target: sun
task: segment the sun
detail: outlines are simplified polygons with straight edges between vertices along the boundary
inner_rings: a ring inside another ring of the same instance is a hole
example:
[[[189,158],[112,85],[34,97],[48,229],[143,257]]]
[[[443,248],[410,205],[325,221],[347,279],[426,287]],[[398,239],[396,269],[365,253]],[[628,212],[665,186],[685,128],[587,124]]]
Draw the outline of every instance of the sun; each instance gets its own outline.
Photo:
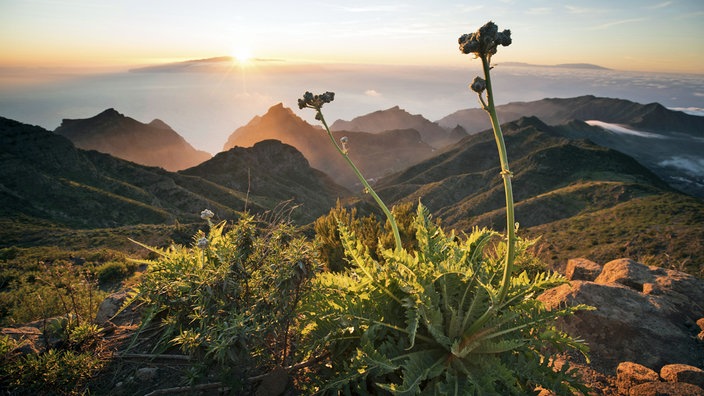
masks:
[[[252,55],[250,50],[247,47],[239,46],[233,49],[232,55],[235,60],[240,63],[246,63],[252,59]]]

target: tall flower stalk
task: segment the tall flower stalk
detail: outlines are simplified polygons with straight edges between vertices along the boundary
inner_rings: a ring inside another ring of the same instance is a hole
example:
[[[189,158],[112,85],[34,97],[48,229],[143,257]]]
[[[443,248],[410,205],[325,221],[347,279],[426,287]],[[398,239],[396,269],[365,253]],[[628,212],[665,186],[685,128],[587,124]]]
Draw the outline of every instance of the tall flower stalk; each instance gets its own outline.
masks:
[[[506,210],[506,230],[507,234],[505,264],[499,301],[503,301],[508,291],[511,276],[513,269],[515,256],[516,232],[512,186],[511,180],[512,174],[509,167],[506,148],[503,135],[496,111],[490,73],[491,68],[491,58],[497,51],[498,46],[508,46],[512,43],[510,30],[498,31],[497,25],[490,21],[473,33],[461,35],[458,41],[460,51],[465,54],[473,54],[482,61],[484,78],[476,77],[470,86],[473,91],[477,93],[483,109],[489,114],[500,159],[501,171],[505,192]]]
[[[334,100],[334,92],[326,92],[322,94],[316,95],[306,91],[302,98],[298,100],[299,109],[310,108],[316,111],[316,119],[321,122],[333,145],[339,153],[345,159],[367,191],[374,199],[386,216],[391,225],[394,237],[396,250],[402,250],[402,245],[398,226],[392,213],[367,181],[351,159],[349,158],[347,146],[348,141],[346,137],[341,138],[342,148],[335,139],[322,113],[322,107],[325,103],[329,103]]]

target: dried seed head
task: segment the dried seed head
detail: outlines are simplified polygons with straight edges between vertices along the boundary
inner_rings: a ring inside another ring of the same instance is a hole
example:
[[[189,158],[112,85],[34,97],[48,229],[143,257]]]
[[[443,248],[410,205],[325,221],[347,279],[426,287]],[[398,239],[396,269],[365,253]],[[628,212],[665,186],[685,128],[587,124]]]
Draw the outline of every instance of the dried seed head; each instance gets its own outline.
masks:
[[[497,45],[507,46],[512,43],[510,30],[505,30],[499,33],[497,25],[490,21],[476,31],[475,33],[465,34],[459,37],[458,41],[460,51],[465,54],[473,53],[478,57],[489,57],[497,52]]]
[[[477,76],[470,85],[470,87],[473,91],[478,93],[481,94],[486,88],[486,81],[482,78]]]
[[[300,109],[311,108],[316,110],[320,110],[325,103],[331,103],[334,99],[334,92],[326,92],[322,94],[315,95],[308,91],[304,93],[302,98],[298,100],[298,105]]]
[[[214,217],[214,213],[210,210],[208,209],[206,209],[202,211],[200,215],[201,219],[206,220],[211,219]]]

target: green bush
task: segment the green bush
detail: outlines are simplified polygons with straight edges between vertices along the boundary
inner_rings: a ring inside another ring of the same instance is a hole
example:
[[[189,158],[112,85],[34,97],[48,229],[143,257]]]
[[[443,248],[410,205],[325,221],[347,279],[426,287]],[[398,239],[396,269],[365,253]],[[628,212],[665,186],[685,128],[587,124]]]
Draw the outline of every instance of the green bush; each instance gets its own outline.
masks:
[[[91,272],[67,261],[58,260],[52,263],[40,263],[40,271],[28,273],[13,281],[10,292],[7,292],[4,304],[8,316],[2,322],[11,324],[22,323],[59,316],[72,316],[78,322],[91,321],[94,317],[100,303],[107,294],[99,290],[96,282]]]
[[[138,267],[134,262],[130,263],[123,261],[110,261],[96,267],[93,271],[95,272],[99,285],[102,287],[118,284],[133,275]]]
[[[13,395],[83,395],[87,383],[103,366],[103,362],[90,351],[81,352],[52,349],[45,353],[37,355],[32,354],[19,357],[3,364],[0,368],[0,385]]]
[[[432,223],[426,209],[419,205],[416,223],[418,251],[384,250],[381,260],[375,260],[353,232],[341,224],[340,229],[345,250],[353,266],[345,273],[324,273],[315,278],[313,291],[305,301],[305,314],[312,324],[306,328],[306,336],[313,350],[330,353],[327,366],[319,370],[320,390],[331,393],[377,394],[384,390],[400,395],[430,394],[477,395],[530,395],[538,385],[569,396],[576,390],[586,391],[568,365],[557,371],[548,356],[554,352],[574,348],[584,352],[585,345],[554,328],[554,319],[587,307],[578,305],[548,312],[534,296],[547,289],[565,283],[566,279],[555,273],[540,272],[529,278],[527,271],[512,276],[505,300],[500,300],[504,251],[485,251],[498,234],[487,229],[475,230],[464,238],[448,235]],[[525,257],[527,241],[518,242],[518,260],[534,261],[533,257]]]
[[[276,367],[291,365],[301,359],[299,323],[297,308],[319,266],[312,244],[300,235],[300,231],[289,223],[257,224],[252,216],[245,214],[226,232],[224,222],[211,227],[208,234],[200,232],[194,236],[192,247],[174,246],[164,250],[152,249],[160,257],[148,263],[148,269],[127,302],[141,304],[145,309],[142,328],[155,324],[159,334],[154,350],[158,353],[174,347],[198,359],[201,376],[206,370],[218,374],[222,380],[240,391],[246,391],[249,385],[246,379]],[[201,377],[193,374],[191,381],[198,381]]]

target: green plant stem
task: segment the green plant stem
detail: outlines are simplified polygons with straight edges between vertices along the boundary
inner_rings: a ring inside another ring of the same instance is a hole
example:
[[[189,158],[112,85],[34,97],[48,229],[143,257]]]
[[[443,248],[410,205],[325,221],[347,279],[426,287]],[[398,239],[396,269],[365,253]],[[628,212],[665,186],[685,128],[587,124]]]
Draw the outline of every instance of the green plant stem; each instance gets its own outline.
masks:
[[[402,245],[399,231],[394,217],[389,209],[366,180],[359,170],[351,160],[347,154],[338,144],[331,132],[327,124],[321,111],[317,108],[317,113],[321,122],[333,144],[337,150],[343,157],[351,167],[360,181],[364,186],[367,192],[368,191],[385,214],[388,220],[391,225],[395,241],[396,250],[402,250]]]
[[[514,210],[514,204],[511,180],[512,174],[509,169],[506,147],[495,107],[490,75],[490,60],[488,56],[481,57],[486,83],[486,90],[488,103],[484,104],[484,109],[489,113],[500,160],[501,170],[505,191],[507,226],[506,224],[507,240],[506,242],[507,246],[504,271],[498,302],[503,302],[508,290],[512,273],[515,254],[515,246],[516,236]]]

